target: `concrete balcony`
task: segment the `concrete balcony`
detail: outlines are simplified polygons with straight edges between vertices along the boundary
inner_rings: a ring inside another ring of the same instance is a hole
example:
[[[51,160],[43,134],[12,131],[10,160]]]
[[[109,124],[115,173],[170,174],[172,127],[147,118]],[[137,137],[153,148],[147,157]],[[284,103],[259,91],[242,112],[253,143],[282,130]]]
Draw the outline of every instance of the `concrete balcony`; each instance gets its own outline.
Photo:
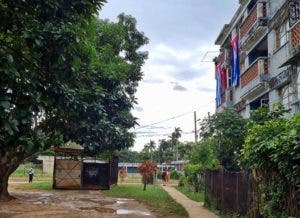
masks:
[[[270,79],[270,77],[268,71],[268,58],[266,57],[260,57],[251,65],[245,71],[242,75],[241,78],[241,94],[242,92],[241,98],[244,99],[250,99],[262,93],[268,89],[267,84]]]
[[[242,24],[239,31],[240,35],[240,48],[245,51],[250,49],[259,39],[267,33],[268,18],[267,15],[267,7],[266,2],[258,2],[252,9],[247,17]]]
[[[300,48],[300,19],[292,28],[290,31],[291,31],[290,40],[290,49],[291,55],[293,55],[299,52]]]
[[[227,101],[227,103],[226,101],[224,106],[227,108],[233,108],[234,106],[234,102],[232,101]]]

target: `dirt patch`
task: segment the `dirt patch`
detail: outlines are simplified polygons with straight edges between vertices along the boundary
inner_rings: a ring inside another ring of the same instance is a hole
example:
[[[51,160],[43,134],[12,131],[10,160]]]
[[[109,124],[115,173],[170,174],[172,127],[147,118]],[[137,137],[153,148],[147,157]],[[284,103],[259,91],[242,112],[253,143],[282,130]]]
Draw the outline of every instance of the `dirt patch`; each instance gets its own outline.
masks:
[[[105,196],[99,191],[74,191],[58,190],[44,191],[12,190],[10,193],[17,198],[9,202],[1,202],[0,207],[0,217],[27,218],[43,217],[52,218],[72,217],[76,218],[87,217],[131,217],[129,218],[147,217],[151,218],[156,217],[164,217],[150,209],[145,205],[138,202],[132,199],[114,198]]]

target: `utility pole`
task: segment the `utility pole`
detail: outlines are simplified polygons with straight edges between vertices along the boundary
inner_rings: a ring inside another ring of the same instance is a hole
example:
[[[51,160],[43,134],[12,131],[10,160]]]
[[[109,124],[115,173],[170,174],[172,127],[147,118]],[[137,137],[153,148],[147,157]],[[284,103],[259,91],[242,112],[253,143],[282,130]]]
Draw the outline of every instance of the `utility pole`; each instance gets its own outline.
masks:
[[[195,138],[195,142],[196,144],[198,140],[197,129],[197,122],[196,111],[194,111],[194,126],[195,130],[194,128]]]

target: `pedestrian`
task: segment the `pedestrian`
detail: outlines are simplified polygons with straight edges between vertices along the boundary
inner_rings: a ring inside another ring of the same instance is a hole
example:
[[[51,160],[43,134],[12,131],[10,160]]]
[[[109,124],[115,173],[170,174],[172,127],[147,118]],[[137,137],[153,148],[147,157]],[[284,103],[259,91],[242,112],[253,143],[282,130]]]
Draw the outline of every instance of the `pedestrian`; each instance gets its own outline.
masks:
[[[168,181],[168,172],[167,168],[165,168],[162,174],[162,176],[163,186],[167,185]]]
[[[29,183],[32,183],[33,180],[34,172],[33,168],[30,168],[28,173],[29,175]]]

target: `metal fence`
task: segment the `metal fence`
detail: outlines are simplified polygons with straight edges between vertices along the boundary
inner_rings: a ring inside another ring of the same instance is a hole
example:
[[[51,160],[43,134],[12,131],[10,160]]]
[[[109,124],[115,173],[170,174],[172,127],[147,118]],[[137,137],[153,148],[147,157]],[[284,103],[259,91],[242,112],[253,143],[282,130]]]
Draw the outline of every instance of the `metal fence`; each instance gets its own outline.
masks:
[[[215,207],[223,213],[238,213],[245,216],[248,212],[249,207],[250,208],[252,196],[251,195],[251,176],[249,173],[241,172],[230,172],[221,170],[219,171],[210,170],[206,170],[205,177],[205,204],[210,207]]]

